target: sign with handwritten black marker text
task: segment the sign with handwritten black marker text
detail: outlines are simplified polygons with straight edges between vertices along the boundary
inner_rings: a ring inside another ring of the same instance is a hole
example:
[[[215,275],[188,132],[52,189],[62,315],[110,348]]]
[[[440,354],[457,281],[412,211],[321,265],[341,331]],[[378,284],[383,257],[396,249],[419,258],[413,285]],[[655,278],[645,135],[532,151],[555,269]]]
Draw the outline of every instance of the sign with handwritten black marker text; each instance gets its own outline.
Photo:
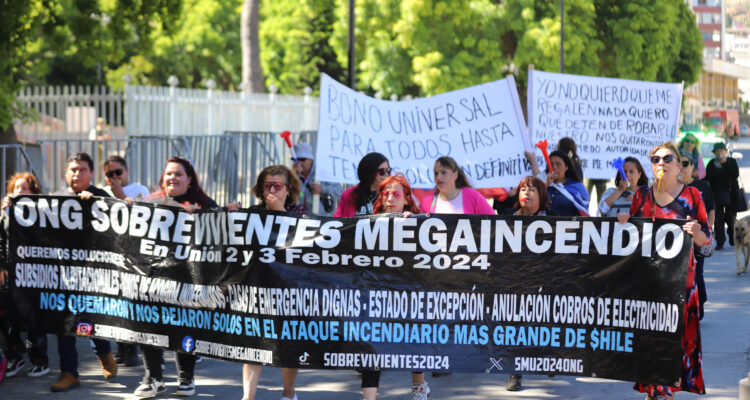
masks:
[[[547,140],[553,147],[562,137],[569,137],[575,140],[578,154],[582,162],[584,177],[598,179],[613,179],[616,171],[611,164],[616,157],[635,157],[640,161],[647,174],[651,175],[648,158],[649,151],[657,145],[675,139],[678,130],[682,93],[682,84],[674,84],[562,74],[530,70],[528,90],[528,127],[532,141]]]
[[[442,156],[452,156],[469,176],[474,186],[480,188],[514,186],[531,171],[523,153],[525,149],[531,149],[513,77],[426,98],[401,101],[379,100],[354,91],[323,74],[321,81],[320,114],[316,159],[316,178],[322,181],[354,184],[358,182],[357,165],[365,154],[376,151],[386,156],[394,172],[404,173],[411,184],[418,188],[434,187],[433,167],[436,159]]]

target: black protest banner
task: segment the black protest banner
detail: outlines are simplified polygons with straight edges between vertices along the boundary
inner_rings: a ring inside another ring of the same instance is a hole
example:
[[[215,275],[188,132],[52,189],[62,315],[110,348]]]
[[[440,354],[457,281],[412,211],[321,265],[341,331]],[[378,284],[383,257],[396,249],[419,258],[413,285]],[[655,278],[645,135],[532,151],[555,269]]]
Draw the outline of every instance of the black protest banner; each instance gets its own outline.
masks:
[[[11,279],[47,323],[49,332],[92,334],[96,337],[147,344],[223,359],[299,368],[366,368],[582,375],[671,385],[680,375],[683,308],[688,263],[692,242],[676,220],[635,220],[622,225],[611,219],[456,215],[401,217],[390,215],[338,219],[267,212],[205,212],[189,214],[179,209],[143,204],[129,205],[115,200],[27,196],[15,199],[9,211],[11,220],[9,252]]]

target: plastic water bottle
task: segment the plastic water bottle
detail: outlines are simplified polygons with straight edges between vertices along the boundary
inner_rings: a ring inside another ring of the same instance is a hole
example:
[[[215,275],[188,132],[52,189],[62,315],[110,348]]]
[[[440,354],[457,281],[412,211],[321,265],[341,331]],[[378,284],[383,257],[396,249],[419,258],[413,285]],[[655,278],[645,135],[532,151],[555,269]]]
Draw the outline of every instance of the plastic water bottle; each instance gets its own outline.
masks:
[[[749,371],[748,376],[748,377],[739,381],[739,399],[742,400],[750,400],[750,373]]]

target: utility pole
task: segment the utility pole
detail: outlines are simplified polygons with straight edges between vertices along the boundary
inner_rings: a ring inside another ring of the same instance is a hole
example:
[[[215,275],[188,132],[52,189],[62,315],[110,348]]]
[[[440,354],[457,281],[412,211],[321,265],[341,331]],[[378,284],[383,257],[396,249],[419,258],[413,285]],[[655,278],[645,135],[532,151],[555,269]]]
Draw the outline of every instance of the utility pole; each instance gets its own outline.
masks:
[[[348,33],[348,86],[355,91],[355,85],[356,81],[355,76],[355,65],[356,61],[355,52],[355,16],[354,12],[355,8],[355,0],[349,0],[349,10]]]

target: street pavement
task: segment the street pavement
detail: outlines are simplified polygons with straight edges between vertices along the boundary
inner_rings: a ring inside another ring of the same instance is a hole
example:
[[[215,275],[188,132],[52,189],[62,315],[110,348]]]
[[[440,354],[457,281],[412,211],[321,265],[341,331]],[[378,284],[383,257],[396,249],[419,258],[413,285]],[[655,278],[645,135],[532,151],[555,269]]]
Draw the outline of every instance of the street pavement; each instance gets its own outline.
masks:
[[[738,382],[750,372],[750,273],[737,276],[734,248],[727,246],[705,262],[705,274],[708,296],[701,328],[703,343],[704,377],[707,388],[707,396],[679,393],[677,399],[702,399],[725,400],[738,398]],[[515,392],[504,391],[507,374],[455,373],[449,376],[434,378],[426,374],[432,393],[430,399],[478,400],[483,399],[640,399],[644,396],[632,390],[632,383],[594,378],[536,375],[524,375],[522,391]],[[50,335],[49,352],[50,364],[54,369],[47,377],[29,378],[22,374],[5,380],[0,386],[0,399],[134,399],[133,393],[143,374],[142,367],[121,368],[116,378],[106,381],[87,340],[79,338],[77,342],[80,363],[81,387],[65,393],[49,393],[49,386],[56,380],[59,366],[55,337]],[[297,385],[299,400],[326,400],[361,399],[360,376],[355,371],[300,370]],[[240,399],[242,395],[240,364],[205,358],[196,368],[197,399],[214,398],[223,400]],[[410,374],[399,371],[382,373],[379,399],[410,399]],[[281,399],[281,376],[279,368],[267,368],[263,370],[256,399]],[[744,138],[733,146],[746,157],[739,161],[743,182],[750,184],[750,139]],[[172,398],[177,385],[173,354],[168,352],[165,373],[168,391],[157,398]]]

